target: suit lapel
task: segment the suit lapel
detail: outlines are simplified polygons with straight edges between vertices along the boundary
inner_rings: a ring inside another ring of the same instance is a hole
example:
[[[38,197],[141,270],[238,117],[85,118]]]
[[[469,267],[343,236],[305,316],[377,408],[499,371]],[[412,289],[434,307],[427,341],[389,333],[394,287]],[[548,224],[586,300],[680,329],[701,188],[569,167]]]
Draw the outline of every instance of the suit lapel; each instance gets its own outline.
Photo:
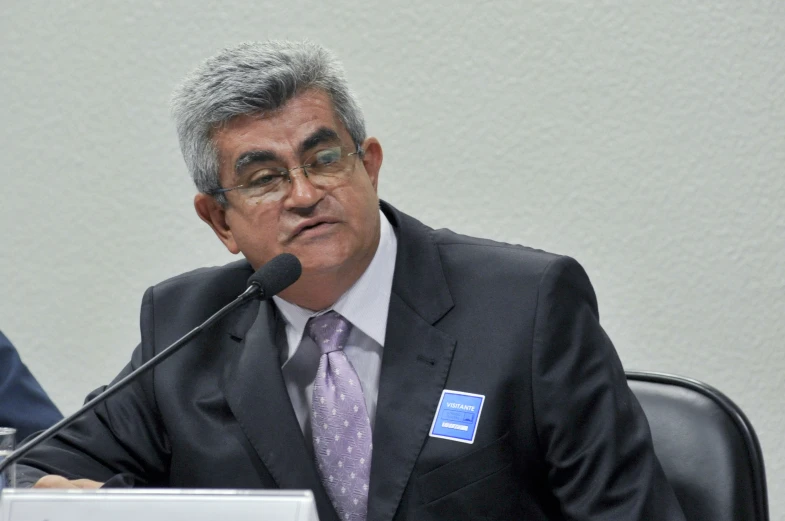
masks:
[[[224,389],[227,402],[242,429],[277,484],[281,489],[308,489],[313,491],[321,521],[337,520],[337,516],[322,485],[313,461],[308,452],[283,379],[278,349],[275,343],[277,323],[272,303],[262,302],[255,320],[245,334],[237,327],[231,334],[235,339],[243,338],[240,346],[235,346],[236,352],[225,374]]]
[[[449,370],[455,346],[455,340],[432,325],[448,311],[453,305],[442,269],[438,251],[431,238],[429,228],[383,204],[382,208],[395,228],[398,239],[398,250],[381,371],[375,427],[373,435],[373,452],[370,483],[368,521],[390,521],[394,516],[430,428]]]

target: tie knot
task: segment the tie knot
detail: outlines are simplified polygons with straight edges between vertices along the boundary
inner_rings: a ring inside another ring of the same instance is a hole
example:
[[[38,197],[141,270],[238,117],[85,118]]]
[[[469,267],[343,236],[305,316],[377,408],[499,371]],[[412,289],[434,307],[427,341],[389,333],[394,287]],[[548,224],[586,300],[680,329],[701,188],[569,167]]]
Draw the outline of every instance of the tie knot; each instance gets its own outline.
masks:
[[[310,337],[314,340],[321,350],[323,354],[338,350],[343,349],[350,331],[351,323],[338,313],[334,311],[330,311],[322,315],[309,319],[306,329]]]

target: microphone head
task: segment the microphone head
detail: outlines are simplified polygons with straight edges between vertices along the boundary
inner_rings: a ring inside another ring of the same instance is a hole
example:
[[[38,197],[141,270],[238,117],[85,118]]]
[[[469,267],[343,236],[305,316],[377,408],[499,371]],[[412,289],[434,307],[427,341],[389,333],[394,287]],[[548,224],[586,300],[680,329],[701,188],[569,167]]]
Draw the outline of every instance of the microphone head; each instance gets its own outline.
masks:
[[[270,298],[294,283],[301,276],[302,268],[300,262],[297,257],[289,253],[284,253],[275,257],[265,264],[260,267],[248,280],[248,285],[256,285],[260,287],[261,291],[259,298],[264,299]]]

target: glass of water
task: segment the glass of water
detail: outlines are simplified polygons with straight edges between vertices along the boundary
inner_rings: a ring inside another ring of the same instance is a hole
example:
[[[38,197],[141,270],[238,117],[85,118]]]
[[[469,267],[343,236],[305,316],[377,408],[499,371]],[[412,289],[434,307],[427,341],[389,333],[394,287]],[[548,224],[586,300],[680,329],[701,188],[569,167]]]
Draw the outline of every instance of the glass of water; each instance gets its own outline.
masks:
[[[16,429],[7,427],[0,427],[0,463],[15,449],[15,441]],[[16,486],[15,464],[12,464],[9,468],[5,469],[0,476],[0,491],[4,488],[12,488]]]

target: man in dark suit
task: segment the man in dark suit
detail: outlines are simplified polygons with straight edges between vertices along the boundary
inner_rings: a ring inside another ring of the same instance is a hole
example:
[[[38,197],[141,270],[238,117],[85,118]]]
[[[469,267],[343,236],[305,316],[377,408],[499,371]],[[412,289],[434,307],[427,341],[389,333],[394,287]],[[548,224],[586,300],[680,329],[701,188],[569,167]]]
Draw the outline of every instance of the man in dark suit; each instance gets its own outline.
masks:
[[[18,442],[35,432],[48,428],[62,418],[61,414],[20,358],[19,354],[6,336],[0,331],[0,426],[16,428],[16,437]]]
[[[231,252],[244,254],[244,261],[181,275],[148,289],[142,304],[142,340],[121,378],[239,294],[253,271],[281,252],[295,253],[303,265],[302,277],[273,300],[250,304],[225,319],[145,377],[30,455],[19,479],[42,486],[96,486],[121,474],[127,482],[150,486],[312,489],[322,521],[342,519],[383,521],[484,519],[579,520],[680,520],[684,518],[654,454],[646,418],[630,390],[614,348],[599,324],[596,300],[586,274],[574,260],[535,250],[434,230],[378,200],[377,187],[383,154],[378,140],[366,136],[362,116],[337,63],[325,49],[309,43],[266,42],[227,49],[201,66],[176,93],[173,106],[184,156],[199,190],[194,207]]]

